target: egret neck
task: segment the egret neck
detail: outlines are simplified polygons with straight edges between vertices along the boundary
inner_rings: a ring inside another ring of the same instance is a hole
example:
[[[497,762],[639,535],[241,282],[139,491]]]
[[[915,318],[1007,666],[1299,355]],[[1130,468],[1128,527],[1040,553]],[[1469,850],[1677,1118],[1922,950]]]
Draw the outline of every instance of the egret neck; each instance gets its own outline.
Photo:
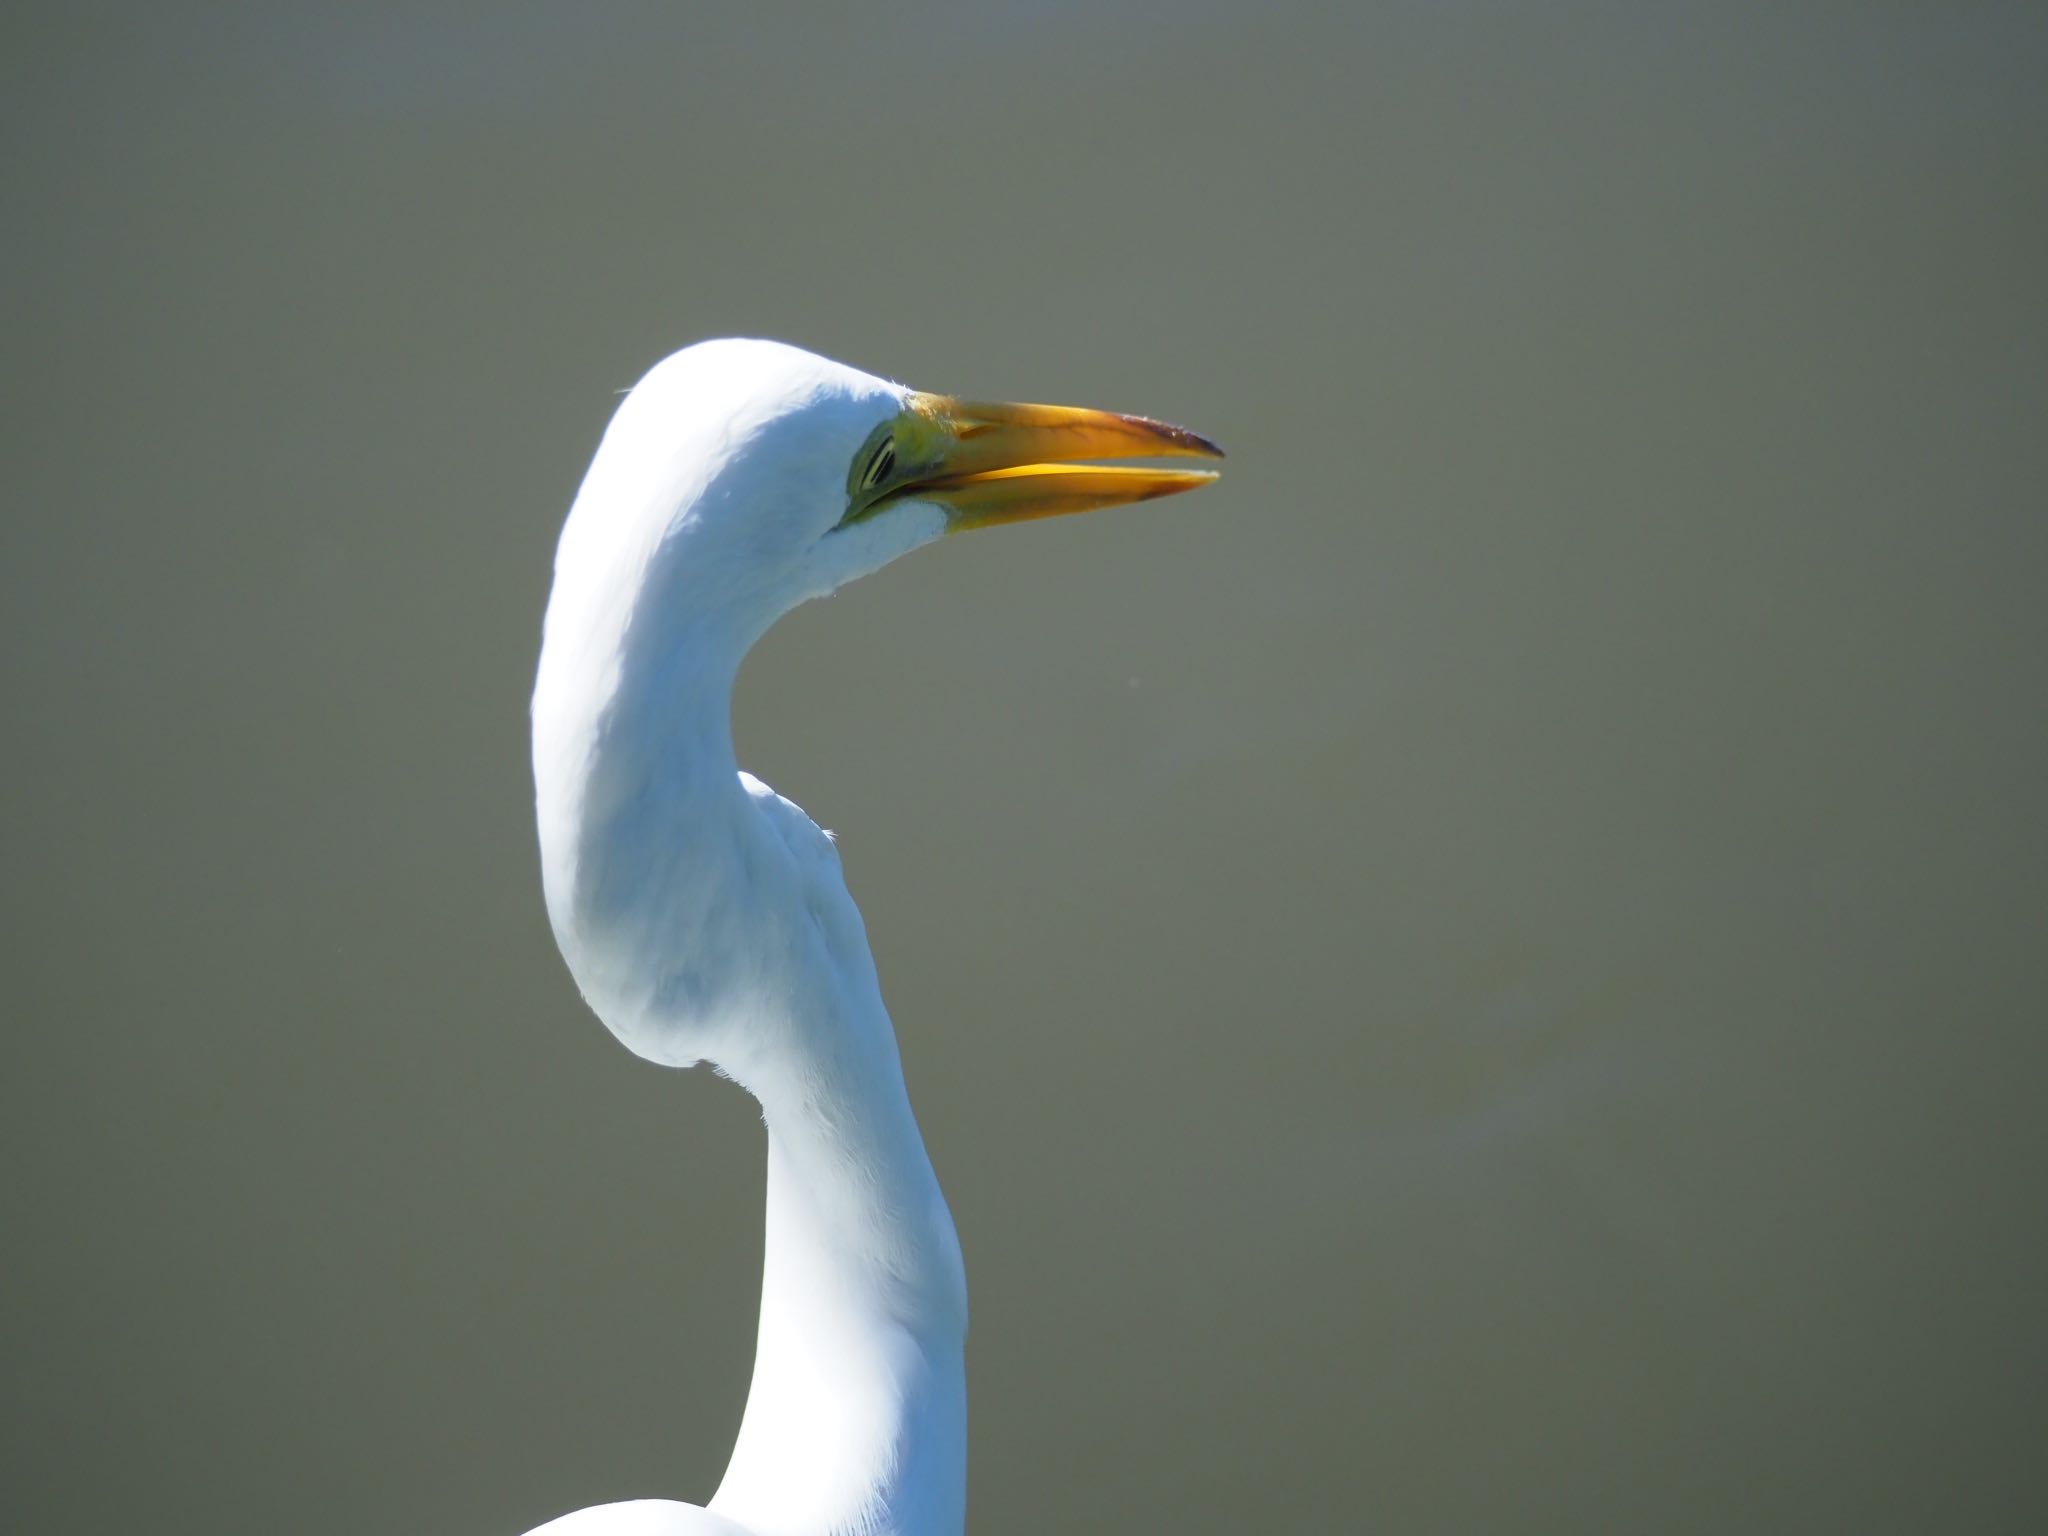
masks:
[[[711,1509],[757,1533],[879,1530],[948,1536],[963,1528],[965,1492],[965,1277],[955,1231],[916,1123],[865,935],[829,839],[797,808],[739,770],[731,748],[731,647],[706,646],[648,667],[621,655],[613,697],[536,690],[548,740],[581,744],[554,765],[537,762],[545,854],[555,827],[566,860],[550,860],[550,905],[565,947],[600,960],[583,971],[586,993],[637,1051],[681,1065],[703,1059],[754,1094],[768,1127],[768,1164],[762,1295],[754,1374],[735,1450]],[[675,1025],[693,1020],[687,1052],[674,1052]]]

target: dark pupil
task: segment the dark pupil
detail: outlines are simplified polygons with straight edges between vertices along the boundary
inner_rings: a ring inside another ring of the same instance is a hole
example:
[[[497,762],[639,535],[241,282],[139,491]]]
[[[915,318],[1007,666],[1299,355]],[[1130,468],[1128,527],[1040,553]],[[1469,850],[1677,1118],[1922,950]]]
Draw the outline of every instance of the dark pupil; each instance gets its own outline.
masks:
[[[893,468],[895,460],[893,441],[884,443],[871,465],[865,480],[866,486],[871,489],[880,484]]]

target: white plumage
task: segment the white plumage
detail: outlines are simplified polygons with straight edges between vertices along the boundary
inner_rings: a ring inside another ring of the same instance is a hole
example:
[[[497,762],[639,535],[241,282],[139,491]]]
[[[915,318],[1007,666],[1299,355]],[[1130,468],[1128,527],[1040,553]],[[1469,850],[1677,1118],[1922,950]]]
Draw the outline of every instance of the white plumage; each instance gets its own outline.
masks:
[[[561,533],[533,705],[533,751],[544,887],[554,934],[587,1002],[629,1048],[665,1065],[713,1063],[761,1101],[769,1137],[764,1279],[754,1375],[732,1460],[708,1508],[656,1500],[597,1506],[540,1526],[550,1536],[958,1536],[965,1511],[965,1278],[953,1225],[913,1117],[865,934],[830,839],[798,808],[737,768],[729,728],[732,683],[746,650],[783,613],[948,532],[1171,493],[1207,482],[1207,473],[1044,463],[1038,459],[1216,454],[1202,438],[1143,419],[1050,407],[976,405],[915,392],[776,343],[728,340],[696,345],[660,363],[619,406]]]

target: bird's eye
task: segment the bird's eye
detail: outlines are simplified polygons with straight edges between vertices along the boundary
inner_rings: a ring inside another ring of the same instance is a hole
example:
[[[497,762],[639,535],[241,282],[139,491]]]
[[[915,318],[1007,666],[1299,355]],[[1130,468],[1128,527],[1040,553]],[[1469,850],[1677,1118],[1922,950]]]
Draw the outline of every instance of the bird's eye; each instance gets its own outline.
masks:
[[[872,491],[882,484],[895,466],[896,456],[893,436],[884,438],[872,456],[859,482],[859,487],[863,492]]]

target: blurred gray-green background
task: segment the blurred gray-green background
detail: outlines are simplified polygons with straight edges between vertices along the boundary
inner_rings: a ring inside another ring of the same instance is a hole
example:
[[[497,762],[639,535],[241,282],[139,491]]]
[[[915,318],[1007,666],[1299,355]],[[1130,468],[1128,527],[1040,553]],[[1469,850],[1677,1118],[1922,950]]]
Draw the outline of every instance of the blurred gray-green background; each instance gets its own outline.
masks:
[[[0,28],[4,289],[4,1032],[0,1032],[0,1521],[9,1531],[513,1534],[573,1505],[713,1489],[743,1402],[756,1294],[762,1137],[736,1089],[631,1059],[580,1006],[544,925],[530,823],[525,706],[557,525],[619,390],[667,350],[708,334],[772,334],[930,389],[1141,410],[1213,432],[1233,453],[1222,487],[1187,500],[949,542],[789,620],[747,665],[737,728],[747,764],[839,830],[970,1266],[973,1531],[2039,1531],[2048,1519],[2048,1141],[2041,1112],[2048,941],[2048,15],[2037,5],[866,6],[812,10],[426,3],[12,8]]]

